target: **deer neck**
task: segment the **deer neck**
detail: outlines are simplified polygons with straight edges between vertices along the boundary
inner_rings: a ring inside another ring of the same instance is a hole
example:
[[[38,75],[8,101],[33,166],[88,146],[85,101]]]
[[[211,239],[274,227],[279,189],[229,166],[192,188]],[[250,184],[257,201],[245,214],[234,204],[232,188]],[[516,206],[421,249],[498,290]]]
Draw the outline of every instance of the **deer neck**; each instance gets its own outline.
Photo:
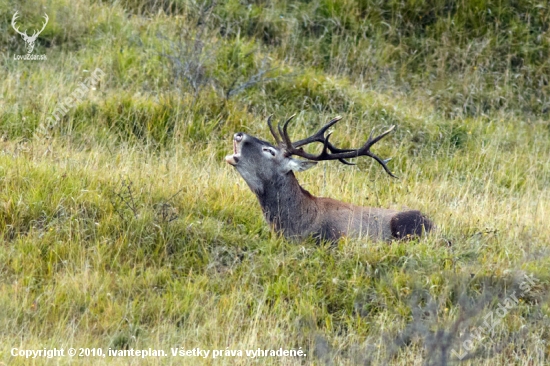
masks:
[[[308,227],[315,222],[318,212],[317,206],[315,200],[317,199],[300,186],[293,173],[290,172],[287,174],[276,178],[266,183],[264,189],[257,194],[261,206],[266,220],[274,227],[276,231],[282,232],[287,236],[293,236],[309,232]]]

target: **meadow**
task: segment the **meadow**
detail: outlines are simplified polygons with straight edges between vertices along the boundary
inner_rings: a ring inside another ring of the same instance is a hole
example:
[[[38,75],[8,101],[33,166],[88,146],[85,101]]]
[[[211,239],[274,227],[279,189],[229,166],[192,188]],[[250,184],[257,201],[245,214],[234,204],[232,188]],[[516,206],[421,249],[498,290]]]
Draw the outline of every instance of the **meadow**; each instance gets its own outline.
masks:
[[[542,365],[550,363],[550,247],[550,7],[546,1],[526,0],[419,1],[409,0],[226,1],[162,0],[7,0],[0,3],[0,363],[8,365],[46,364],[149,365],[181,364],[258,365]],[[389,166],[398,178],[390,178],[373,159],[359,158],[355,167],[327,161],[297,176],[302,185],[313,194],[365,206],[421,209],[435,222],[438,230],[420,239],[387,243],[345,238],[336,245],[288,241],[269,230],[254,194],[223,157],[232,151],[232,134],[240,131],[271,141],[266,119],[271,113],[279,122],[297,112],[291,135],[301,139],[338,114],[343,116],[330,140],[344,147],[361,145],[371,133],[396,125],[396,130],[374,148],[378,155],[392,158]],[[213,350],[302,349],[306,357],[94,357],[25,358],[12,356],[12,349],[110,348],[111,350],[193,348]],[[10,25],[17,10],[19,29],[30,34],[49,17],[48,24],[36,40],[33,54],[48,56],[46,61],[16,60],[13,55],[26,55],[25,43]],[[83,83],[90,86],[83,95],[54,113]],[[91,74],[102,75],[89,83]]]

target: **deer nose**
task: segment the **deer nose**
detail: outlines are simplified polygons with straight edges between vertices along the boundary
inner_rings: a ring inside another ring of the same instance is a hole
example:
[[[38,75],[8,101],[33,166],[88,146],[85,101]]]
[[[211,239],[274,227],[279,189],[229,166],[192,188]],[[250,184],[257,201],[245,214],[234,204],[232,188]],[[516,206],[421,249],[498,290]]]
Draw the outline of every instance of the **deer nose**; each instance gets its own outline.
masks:
[[[234,135],[234,139],[236,142],[240,142],[243,139],[244,135],[243,133],[239,132]]]

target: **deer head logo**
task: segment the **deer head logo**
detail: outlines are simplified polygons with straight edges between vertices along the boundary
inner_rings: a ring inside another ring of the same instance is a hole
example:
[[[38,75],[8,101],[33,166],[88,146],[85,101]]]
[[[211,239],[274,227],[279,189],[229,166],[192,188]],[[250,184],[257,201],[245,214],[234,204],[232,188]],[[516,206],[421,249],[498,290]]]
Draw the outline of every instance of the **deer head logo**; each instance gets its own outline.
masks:
[[[48,16],[46,13],[44,16],[45,21],[40,31],[35,30],[32,36],[28,36],[26,32],[26,30],[24,33],[19,31],[15,24],[18,17],[18,12],[17,12],[13,15],[12,19],[12,23],[11,21],[12,26],[17,33],[21,35],[26,44],[27,53],[29,54],[33,51],[35,43],[36,40],[38,36],[45,28],[48,22]]]

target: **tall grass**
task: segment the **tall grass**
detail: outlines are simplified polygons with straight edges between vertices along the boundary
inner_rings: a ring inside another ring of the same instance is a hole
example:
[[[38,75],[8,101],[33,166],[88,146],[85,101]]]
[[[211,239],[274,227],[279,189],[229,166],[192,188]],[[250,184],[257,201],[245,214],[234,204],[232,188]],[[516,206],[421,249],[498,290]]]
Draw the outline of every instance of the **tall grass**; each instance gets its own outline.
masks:
[[[472,331],[519,286],[527,272],[538,280],[494,330],[475,342],[463,364],[546,364],[549,358],[548,331],[550,168],[548,7],[545,2],[525,1],[418,2],[414,1],[219,2],[165,1],[9,1],[0,4],[0,69],[0,242],[0,360],[7,364],[28,364],[28,360],[11,357],[11,348],[98,347],[105,349],[195,347],[214,349],[303,348],[307,358],[269,358],[254,362],[273,364],[452,364]],[[385,243],[344,239],[335,246],[288,242],[270,231],[253,195],[239,175],[224,162],[234,132],[243,131],[268,140],[267,114],[280,119],[298,112],[291,135],[304,136],[338,113],[344,117],[333,134],[335,144],[354,147],[366,140],[372,128],[398,127],[377,149],[381,156],[394,157],[390,164],[400,179],[389,179],[373,161],[361,160],[355,168],[327,162],[298,176],[303,186],[314,194],[370,206],[420,209],[434,220],[438,231],[418,241]],[[36,364],[181,364],[252,364],[248,358],[184,359],[171,358],[37,359]],[[98,67],[106,76],[45,135],[35,133],[41,122]],[[23,39],[11,29],[11,18],[16,9],[29,34],[47,12],[50,22],[38,39],[34,53],[48,55],[44,62],[15,61],[12,54],[25,54]]]

